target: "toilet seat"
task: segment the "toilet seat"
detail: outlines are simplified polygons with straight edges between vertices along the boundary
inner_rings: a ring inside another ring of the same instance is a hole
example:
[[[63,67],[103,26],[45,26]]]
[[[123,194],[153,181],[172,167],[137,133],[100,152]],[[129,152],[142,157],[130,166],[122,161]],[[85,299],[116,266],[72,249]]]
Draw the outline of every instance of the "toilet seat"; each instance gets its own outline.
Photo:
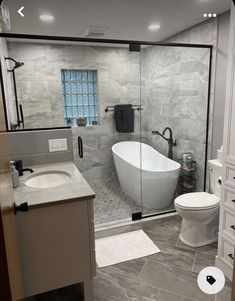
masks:
[[[205,210],[214,208],[218,207],[220,202],[220,198],[213,194],[210,194],[206,192],[196,192],[194,193],[189,193],[181,195],[175,199],[175,205],[180,208],[184,210]]]

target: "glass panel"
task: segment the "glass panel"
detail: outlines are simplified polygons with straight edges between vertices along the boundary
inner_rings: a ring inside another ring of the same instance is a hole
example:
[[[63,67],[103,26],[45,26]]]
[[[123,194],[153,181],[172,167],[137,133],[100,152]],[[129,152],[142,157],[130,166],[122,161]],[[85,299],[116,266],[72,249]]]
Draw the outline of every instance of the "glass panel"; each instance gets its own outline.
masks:
[[[210,53],[209,48],[178,47],[168,46],[150,46],[141,48],[141,66],[142,104],[144,109],[141,113],[142,128],[141,132],[142,148],[142,208],[143,216],[175,210],[174,205],[174,200],[178,195],[189,192],[204,190],[205,145],[207,129],[207,118],[208,96]],[[159,157],[160,153],[165,157]],[[150,157],[154,158],[151,162]]]

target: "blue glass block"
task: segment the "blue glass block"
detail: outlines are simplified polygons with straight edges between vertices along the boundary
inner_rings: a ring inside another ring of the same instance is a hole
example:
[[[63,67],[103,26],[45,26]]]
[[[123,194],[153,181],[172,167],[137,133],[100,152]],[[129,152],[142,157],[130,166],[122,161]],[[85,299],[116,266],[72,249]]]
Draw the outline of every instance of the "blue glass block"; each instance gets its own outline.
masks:
[[[93,94],[93,84],[91,83],[88,84],[88,89],[90,94]]]
[[[64,77],[65,81],[70,81],[70,73],[67,69],[65,72],[64,70]]]
[[[95,83],[97,80],[97,72],[95,70],[93,73],[93,79]]]
[[[95,116],[98,116],[99,115],[99,111],[97,105],[95,108]]]
[[[93,71],[88,71],[88,80],[89,82],[93,82]]]
[[[75,82],[76,82],[76,71],[70,71],[70,81]]]
[[[67,108],[67,117],[72,117],[72,108],[68,107]]]
[[[77,97],[78,101],[78,105],[83,105],[83,100],[82,95],[78,95]]]
[[[66,113],[67,115],[67,110],[68,109],[64,108],[64,118],[68,117],[67,116]]]
[[[83,107],[78,107],[78,116],[81,117],[83,116]]]
[[[92,121],[90,117],[88,117],[87,120],[87,125],[90,126],[92,125]]]
[[[65,92],[66,94],[70,94],[70,85],[67,83],[65,83]]]
[[[88,105],[88,96],[89,95],[85,94],[83,96],[83,103],[84,105]]]
[[[67,106],[70,106],[72,104],[71,100],[71,96],[69,95],[65,95],[65,102]]]
[[[94,107],[90,106],[89,110],[90,108],[90,116],[94,116],[95,115],[95,111]]]
[[[77,96],[76,95],[72,95],[72,104],[73,106],[77,106]]]
[[[61,75],[62,81],[65,81],[65,72],[63,71],[61,71]]]
[[[94,100],[93,95],[89,95],[89,104],[92,105],[94,104]]]
[[[98,102],[97,95],[95,93],[94,98],[94,102],[97,106]]]
[[[73,107],[73,117],[77,117],[78,116],[78,112],[77,107]]]
[[[85,117],[89,116],[89,112],[88,107],[84,107],[84,116],[87,116]]]
[[[77,118],[73,118],[72,126],[75,127],[77,126],[76,119]]]
[[[96,84],[94,84],[93,89],[94,92],[92,93],[96,94],[97,92],[97,88]]]
[[[83,83],[82,88],[82,92],[83,94],[87,94],[88,92],[88,88],[87,83]]]
[[[82,94],[82,84],[78,83],[77,84],[77,92],[78,94]]]
[[[85,81],[87,81],[87,73],[88,72],[84,71],[82,73],[82,79],[83,83]]]
[[[76,74],[77,81],[80,82],[82,81],[82,72],[81,71],[77,71]]]
[[[77,93],[76,84],[71,84],[71,92],[72,94],[76,94]]]

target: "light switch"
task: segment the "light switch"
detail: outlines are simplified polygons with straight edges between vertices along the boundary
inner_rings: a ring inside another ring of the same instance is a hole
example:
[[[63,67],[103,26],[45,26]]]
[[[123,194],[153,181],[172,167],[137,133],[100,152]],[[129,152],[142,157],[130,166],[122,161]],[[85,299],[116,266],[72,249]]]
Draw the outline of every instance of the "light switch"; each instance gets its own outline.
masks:
[[[48,140],[49,149],[49,153],[50,152],[67,151],[68,147],[67,146],[67,140],[66,138],[64,139],[52,139]]]

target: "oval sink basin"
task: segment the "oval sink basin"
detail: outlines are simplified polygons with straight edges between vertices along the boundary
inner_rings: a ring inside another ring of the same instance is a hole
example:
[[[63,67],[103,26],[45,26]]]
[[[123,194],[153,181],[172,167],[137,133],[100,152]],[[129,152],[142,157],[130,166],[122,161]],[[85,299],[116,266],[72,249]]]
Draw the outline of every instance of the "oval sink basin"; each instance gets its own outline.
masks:
[[[62,185],[66,183],[71,179],[70,174],[67,173],[62,171],[46,171],[48,172],[43,172],[33,175],[27,180],[26,180],[25,184],[30,187],[37,188],[49,188],[58,186]]]

